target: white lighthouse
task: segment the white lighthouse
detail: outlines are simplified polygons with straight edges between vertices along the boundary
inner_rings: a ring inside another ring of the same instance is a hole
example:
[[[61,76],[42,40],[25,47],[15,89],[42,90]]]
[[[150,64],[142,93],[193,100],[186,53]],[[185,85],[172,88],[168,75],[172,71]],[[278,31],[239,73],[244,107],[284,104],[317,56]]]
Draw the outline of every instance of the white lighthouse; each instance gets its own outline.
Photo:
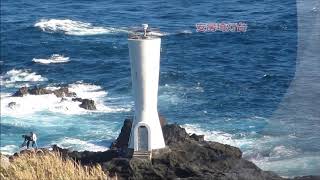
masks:
[[[159,80],[160,58],[161,39],[156,36],[148,35],[147,31],[148,25],[144,24],[144,34],[136,35],[129,37],[128,42],[131,67],[132,85],[134,97],[135,109],[134,119],[132,125],[129,143],[129,148],[134,150],[134,154],[139,154],[139,152],[152,152],[152,150],[165,148],[165,144],[159,119],[157,107],[158,85]]]

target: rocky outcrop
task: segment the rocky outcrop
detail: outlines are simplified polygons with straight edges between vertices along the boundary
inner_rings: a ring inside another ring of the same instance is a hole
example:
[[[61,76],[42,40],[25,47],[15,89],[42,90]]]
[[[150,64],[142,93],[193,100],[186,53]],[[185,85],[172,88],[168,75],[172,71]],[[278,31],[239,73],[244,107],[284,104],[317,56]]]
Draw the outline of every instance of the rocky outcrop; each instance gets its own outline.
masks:
[[[31,89],[28,89],[28,87],[21,87],[17,92],[13,94],[13,96],[18,97],[20,97],[28,94],[35,95],[53,94],[54,94],[58,97],[72,97],[76,96],[76,93],[72,92],[71,93],[67,87],[62,87],[56,90],[51,90],[41,87],[35,87]]]
[[[62,151],[69,156],[78,160],[84,164],[98,163],[102,165],[103,169],[118,177],[118,179],[175,179],[179,178],[196,179],[250,179],[254,180],[265,179],[276,180],[282,178],[271,172],[265,172],[249,161],[242,159],[242,153],[238,148],[215,142],[204,141],[203,136],[199,136],[194,134],[190,136],[183,128],[176,124],[168,124],[163,126],[163,130],[164,138],[168,149],[154,153],[152,161],[143,160],[134,158],[128,158],[124,152],[128,152],[128,142],[131,130],[132,120],[126,119],[117,140],[111,145],[111,150],[103,152],[69,152],[66,150],[55,148],[61,152]]]
[[[79,105],[80,107],[88,110],[96,110],[95,102],[92,100],[88,99],[76,98],[71,99],[74,101],[78,101],[82,103]]]
[[[54,94],[58,97],[75,97],[76,95],[76,93],[72,92],[71,93],[67,87],[60,87],[59,89],[55,90],[49,90],[45,88],[37,87],[35,87],[29,91],[29,94],[34,95],[52,94]]]

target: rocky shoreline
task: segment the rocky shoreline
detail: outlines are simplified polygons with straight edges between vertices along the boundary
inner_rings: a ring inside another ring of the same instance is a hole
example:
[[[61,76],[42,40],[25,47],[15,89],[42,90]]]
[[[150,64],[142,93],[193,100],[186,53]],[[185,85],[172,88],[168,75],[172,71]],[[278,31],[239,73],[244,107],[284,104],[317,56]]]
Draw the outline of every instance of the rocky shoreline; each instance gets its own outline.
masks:
[[[105,172],[109,172],[111,176],[117,176],[118,179],[195,179],[242,180],[281,180],[285,179],[270,171],[264,171],[251,162],[242,158],[242,152],[236,147],[215,142],[205,141],[203,135],[198,135],[194,134],[190,135],[183,128],[176,124],[165,124],[165,119],[160,117],[165,141],[167,148],[153,153],[152,160],[150,161],[142,159],[130,158],[130,151],[128,148],[128,142],[131,130],[132,120],[126,119],[119,135],[115,142],[111,145],[110,150],[102,152],[92,152],[88,151],[80,152],[63,149],[55,145],[52,146],[53,151],[59,151],[63,157],[68,157],[80,162],[84,165],[100,164]],[[306,176],[302,177],[295,177],[294,180],[315,180],[320,179],[320,176]],[[17,153],[9,158],[13,159],[20,154]],[[46,148],[41,151],[49,151]],[[26,150],[19,153],[26,153]]]

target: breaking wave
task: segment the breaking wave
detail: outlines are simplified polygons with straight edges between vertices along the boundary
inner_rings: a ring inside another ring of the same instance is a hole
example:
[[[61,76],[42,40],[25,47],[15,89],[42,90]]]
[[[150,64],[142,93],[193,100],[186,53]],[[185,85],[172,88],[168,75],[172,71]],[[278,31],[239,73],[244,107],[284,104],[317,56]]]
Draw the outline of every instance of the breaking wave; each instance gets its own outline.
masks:
[[[197,124],[186,124],[181,126],[185,128],[188,133],[192,134],[192,133],[204,135],[205,140],[213,141],[234,146],[240,148],[243,153],[243,158],[244,158],[254,163],[259,167],[264,170],[270,171],[274,171],[280,174],[285,177],[288,177],[304,175],[309,175],[318,170],[314,167],[320,167],[320,158],[318,153],[307,153],[303,151],[288,144],[283,144],[284,140],[288,140],[290,136],[279,137],[272,136],[244,135],[240,137],[234,134],[230,134],[225,132],[212,130],[213,131],[202,128]]]
[[[64,63],[69,62],[69,57],[66,57],[62,55],[56,54],[52,54],[50,58],[46,59],[37,58],[33,58],[33,60],[32,61],[36,63],[46,64],[57,63]]]
[[[0,147],[0,150],[1,154],[8,155],[12,155],[13,153],[18,151],[19,149],[19,147],[15,145],[5,145],[7,146]]]
[[[119,33],[123,32],[126,33],[127,31],[123,29],[108,27],[93,26],[91,23],[89,23],[67,19],[41,19],[40,21],[34,24],[34,26],[41,29],[42,31],[50,33],[63,33],[69,35],[81,36],[92,35],[106,34],[113,33]]]
[[[17,83],[22,83],[24,87],[25,86],[29,86],[27,82],[32,82],[47,81],[47,78],[43,77],[40,75],[28,69],[24,69],[20,70],[16,69],[12,69],[0,77],[1,81],[1,83],[0,81],[1,86],[10,87],[14,86],[16,87]]]
[[[93,143],[86,141],[75,138],[72,138],[66,137],[62,139],[55,143],[53,144],[57,144],[60,147],[72,150],[83,151],[87,150],[90,151],[98,152],[99,151],[105,151],[109,149],[108,147],[97,145]]]
[[[106,34],[127,33],[131,33],[134,31],[129,27],[117,27],[119,28],[109,27],[95,26],[90,23],[79,21],[72,20],[68,19],[41,19],[41,20],[35,23],[34,26],[40,29],[45,32],[50,33],[63,33],[68,35],[81,36],[97,35],[102,34]],[[175,35],[188,34],[192,34],[192,30],[179,30],[181,31],[172,32],[152,31],[148,33],[149,35],[160,36],[160,37],[165,36]]]
[[[27,114],[33,114],[37,112],[45,111],[54,112],[73,115],[74,114],[81,114],[93,112],[105,112],[110,113],[131,111],[131,107],[109,106],[105,105],[104,101],[108,93],[99,86],[90,84],[87,84],[80,82],[68,85],[70,91],[76,93],[78,97],[82,98],[86,98],[94,100],[97,110],[87,110],[80,107],[81,102],[76,101],[72,101],[72,97],[68,97],[62,98],[57,97],[53,94],[37,95],[26,95],[22,97],[13,97],[7,94],[1,94],[1,101],[2,99],[1,107],[2,115],[5,116],[19,117],[23,116]],[[59,87],[52,86],[46,88],[52,90],[61,88]],[[14,105],[8,105],[12,102],[14,102]]]

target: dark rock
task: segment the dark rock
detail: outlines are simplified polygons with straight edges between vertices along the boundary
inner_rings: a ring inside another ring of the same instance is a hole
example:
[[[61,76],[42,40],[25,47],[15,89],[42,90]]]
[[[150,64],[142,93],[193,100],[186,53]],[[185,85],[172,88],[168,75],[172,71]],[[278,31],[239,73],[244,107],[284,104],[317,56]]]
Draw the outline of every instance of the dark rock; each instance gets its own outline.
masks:
[[[111,148],[126,149],[128,146],[128,144],[130,136],[132,124],[132,120],[130,119],[125,119],[124,123],[121,129],[121,131],[117,139],[112,143]]]
[[[113,174],[117,174],[120,179],[176,179],[180,178],[203,179],[250,179],[254,180],[258,179],[283,179],[271,172],[264,172],[252,163],[238,157],[240,156],[235,154],[233,158],[221,151],[216,151],[207,147],[202,147],[193,143],[197,141],[192,141],[183,145],[181,144],[175,147],[170,147],[171,151],[153,157],[152,161],[142,160],[134,158],[135,159],[112,159],[111,161],[103,163],[103,169]]]
[[[215,142],[210,142],[204,141],[204,136],[194,134],[189,136],[185,129],[176,124],[171,124],[163,126],[163,132],[166,144],[169,147],[170,151],[164,151],[161,153],[154,154],[151,162],[134,158],[134,159],[119,158],[103,163],[103,169],[113,174],[117,174],[120,179],[175,179],[179,178],[198,179],[250,179],[254,180],[271,179],[283,179],[272,172],[265,172],[249,161],[242,159],[242,153],[238,148]],[[120,148],[127,148],[132,122],[132,120],[126,119],[122,128],[119,136],[113,145],[113,147]]]
[[[32,88],[34,89],[29,90],[29,94],[34,95],[40,95],[49,94],[53,93],[53,91],[43,88],[37,87]]]
[[[72,97],[76,96],[76,93],[72,92],[71,93],[67,87],[62,87],[56,90],[49,90],[43,87],[35,87],[29,91],[27,87],[22,87],[14,94],[12,95],[15,96],[22,96],[27,94],[36,95],[53,94],[54,94],[58,97]]]
[[[15,102],[10,102],[9,104],[8,102],[8,107],[12,109],[13,108],[18,104]]]
[[[20,87],[22,88],[18,88],[20,89],[11,96],[17,97],[21,97],[28,94],[29,92],[28,91],[28,87]]]
[[[69,157],[81,162],[82,164],[87,165],[95,163],[101,163],[105,162],[110,161],[114,158],[120,157],[118,151],[114,150],[110,150],[102,152],[94,152],[86,151],[82,152],[74,151],[70,151],[66,149],[63,149],[57,146],[58,145],[53,145],[52,147],[53,151],[55,151],[60,152],[63,157]]]
[[[95,102],[92,100],[87,99],[83,99],[81,104],[79,106],[82,108],[89,110],[96,110]]]
[[[189,135],[188,134],[183,128],[176,124],[170,124],[168,125],[167,125],[162,128],[165,141],[166,145],[169,145],[169,147],[172,143],[183,142],[187,139],[189,139]]]
[[[193,134],[189,137],[197,141],[202,142],[204,141],[204,135],[199,135]]]
[[[72,98],[72,101],[77,101],[82,102],[83,99],[81,98]]]
[[[79,105],[80,107],[88,110],[96,110],[95,102],[92,100],[88,99],[76,98],[72,98],[72,101],[78,101],[82,103]]]
[[[76,96],[76,93],[72,92],[71,93],[67,87],[62,87],[59,89],[52,92],[58,97],[72,97]]]

